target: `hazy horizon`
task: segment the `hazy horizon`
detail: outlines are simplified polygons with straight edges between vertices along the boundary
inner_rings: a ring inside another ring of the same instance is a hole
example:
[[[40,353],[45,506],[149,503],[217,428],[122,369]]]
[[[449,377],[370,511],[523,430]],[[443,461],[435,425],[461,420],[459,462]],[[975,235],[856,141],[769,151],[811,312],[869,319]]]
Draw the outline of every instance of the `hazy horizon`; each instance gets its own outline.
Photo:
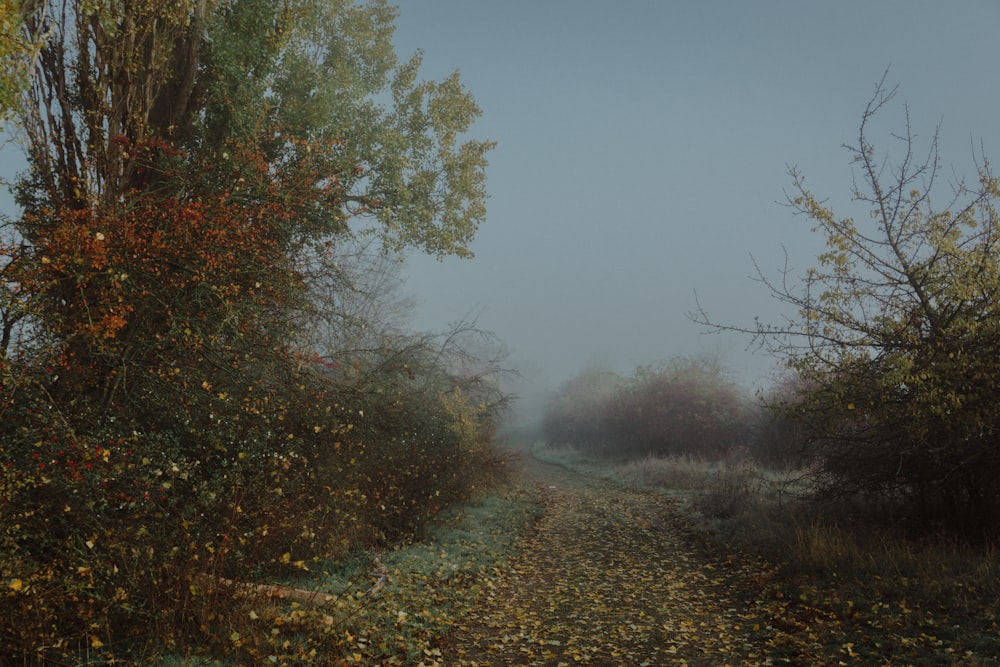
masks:
[[[717,2],[663,2],[407,0],[401,3],[395,44],[402,58],[422,48],[425,77],[441,78],[456,69],[484,112],[471,135],[499,142],[490,159],[488,217],[473,244],[475,259],[441,261],[411,253],[405,272],[408,288],[418,299],[415,327],[434,331],[471,314],[508,344],[516,362],[535,383],[550,389],[590,364],[601,363],[626,374],[638,365],[678,356],[715,355],[747,386],[764,383],[781,367],[772,356],[747,351],[747,337],[710,334],[685,317],[699,302],[720,321],[748,324],[756,317],[772,322],[782,314],[764,287],[753,281],[753,256],[771,276],[782,266],[786,247],[792,269],[805,270],[822,249],[822,239],[782,204],[789,166],[797,165],[812,188],[842,215],[850,214],[852,168],[844,144],[855,143],[862,111],[887,67],[889,85],[899,85],[897,101],[880,117],[874,139],[881,154],[893,147],[888,132],[901,130],[907,103],[920,149],[939,124],[943,166],[973,176],[973,148],[1000,155],[996,117],[1000,95],[992,75],[1000,55],[994,29],[1000,25],[1000,5],[987,2]]]

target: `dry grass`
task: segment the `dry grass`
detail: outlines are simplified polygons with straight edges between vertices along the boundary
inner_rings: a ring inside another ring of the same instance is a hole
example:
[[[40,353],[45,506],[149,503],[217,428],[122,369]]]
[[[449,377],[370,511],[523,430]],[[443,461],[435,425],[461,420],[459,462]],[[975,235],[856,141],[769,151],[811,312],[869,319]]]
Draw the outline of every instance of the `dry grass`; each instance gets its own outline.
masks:
[[[664,489],[674,492],[689,492],[702,490],[706,487],[710,473],[704,461],[688,456],[677,456],[668,458],[650,457],[626,463],[617,469],[617,474],[627,485],[642,489]]]
[[[797,664],[826,664],[832,654],[869,664],[907,664],[954,666],[1000,665],[1000,544],[968,543],[947,535],[888,521],[883,507],[856,502],[833,505],[811,501],[810,471],[779,473],[740,459],[713,462],[688,457],[650,458],[605,467],[600,473],[634,488],[665,493],[679,499],[690,524],[720,550],[751,552],[780,565],[775,576],[761,576],[761,588],[750,601],[776,611],[766,639],[774,658]],[[597,462],[562,451],[558,462],[585,472],[597,469]]]
[[[901,527],[888,525],[875,514],[881,509],[857,504],[834,506],[810,502],[809,471],[779,473],[741,459],[713,462],[685,456],[666,458],[651,457],[617,466],[614,475],[631,487],[665,492],[686,499],[690,517],[695,523],[710,526],[718,537],[734,540],[749,526],[755,537],[752,546],[760,548],[770,545],[806,570],[815,572],[864,571],[875,575],[930,579],[973,571],[980,580],[1000,577],[997,546],[993,544],[969,544],[941,535],[911,537]]]
[[[937,658],[923,657],[921,664],[962,665],[996,665],[1000,663],[1000,552],[998,544],[972,544],[944,535],[920,531],[918,536],[884,520],[882,508],[860,504],[832,506],[809,501],[809,472],[778,473],[741,460],[708,462],[685,456],[666,459],[649,458],[615,467],[615,473],[626,485],[665,492],[683,499],[690,522],[722,549],[751,551],[781,564],[780,579],[772,582],[773,603],[787,606],[788,615],[815,616],[812,623],[827,623],[819,636],[827,641],[826,651],[838,641],[851,644],[850,654],[868,646],[873,656],[882,651],[905,657],[933,649]],[[790,625],[785,649],[792,660],[820,657],[818,641],[810,647],[797,644],[798,629]]]
[[[1000,556],[996,544],[974,545],[941,536],[916,540],[863,526],[849,527],[823,520],[815,520],[809,523],[797,525],[792,534],[792,540],[785,545],[789,560],[802,571],[815,574],[836,573],[840,576],[850,575],[858,579],[895,582],[907,588],[919,591],[925,597],[943,602],[976,590],[988,592],[995,601],[1000,601]]]

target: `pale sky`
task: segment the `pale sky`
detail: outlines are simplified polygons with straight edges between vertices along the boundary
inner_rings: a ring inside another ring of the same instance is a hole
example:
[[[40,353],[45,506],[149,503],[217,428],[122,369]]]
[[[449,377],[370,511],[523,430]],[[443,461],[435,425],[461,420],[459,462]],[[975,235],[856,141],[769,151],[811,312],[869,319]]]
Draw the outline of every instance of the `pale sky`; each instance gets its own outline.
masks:
[[[847,214],[853,170],[843,144],[855,142],[861,114],[885,68],[900,91],[872,137],[884,150],[891,147],[888,130],[903,130],[905,101],[921,142],[941,123],[940,148],[944,163],[961,174],[974,175],[973,146],[1000,157],[1000,3],[993,0],[684,1],[510,0],[402,0],[395,43],[402,58],[422,48],[427,78],[441,78],[457,68],[485,113],[471,134],[499,142],[490,159],[488,217],[473,245],[474,260],[410,258],[407,272],[409,289],[419,299],[416,328],[436,330],[471,313],[506,342],[528,376],[552,387],[596,361],[628,374],[635,366],[680,355],[717,354],[747,385],[766,380],[777,367],[773,357],[746,352],[746,338],[708,334],[685,316],[695,308],[695,291],[703,306],[719,320],[750,324],[755,316],[775,322],[780,311],[763,286],[752,281],[752,254],[772,276],[783,263],[782,245],[788,248],[792,268],[807,269],[823,246],[808,221],[782,206],[789,165],[797,165],[815,192]]]

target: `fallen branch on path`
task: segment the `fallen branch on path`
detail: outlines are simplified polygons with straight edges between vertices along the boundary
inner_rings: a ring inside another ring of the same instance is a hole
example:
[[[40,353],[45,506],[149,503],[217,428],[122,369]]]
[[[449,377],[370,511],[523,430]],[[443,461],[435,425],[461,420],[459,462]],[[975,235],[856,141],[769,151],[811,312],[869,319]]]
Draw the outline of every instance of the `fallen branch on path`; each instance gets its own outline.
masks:
[[[194,583],[199,583],[207,588],[224,588],[230,590],[234,597],[260,598],[271,600],[281,600],[299,603],[309,607],[333,604],[340,596],[288,586],[242,582],[218,576],[214,577],[206,574],[197,574]],[[374,569],[366,575],[375,581],[361,596],[363,597],[374,597],[384,588],[388,581],[388,569],[376,555],[373,559]]]

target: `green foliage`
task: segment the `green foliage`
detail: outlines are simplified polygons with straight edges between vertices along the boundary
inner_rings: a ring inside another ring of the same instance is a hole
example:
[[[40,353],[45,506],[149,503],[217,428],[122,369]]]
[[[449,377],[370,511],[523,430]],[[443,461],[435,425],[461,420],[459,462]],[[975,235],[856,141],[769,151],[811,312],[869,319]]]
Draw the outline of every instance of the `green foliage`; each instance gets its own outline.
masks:
[[[380,0],[364,3],[299,0],[282,4],[252,0],[119,3],[103,0],[95,3],[70,3],[64,17],[48,2],[34,3],[25,23],[26,34],[36,40],[48,35],[21,119],[33,168],[26,197],[37,206],[85,208],[99,201],[109,207],[119,205],[131,190],[153,186],[158,177],[131,150],[157,141],[204,161],[239,160],[235,150],[249,150],[255,157],[235,179],[227,168],[218,173],[216,187],[242,199],[269,195],[255,190],[262,176],[314,173],[309,181],[319,191],[297,215],[299,230],[313,234],[375,233],[389,247],[419,246],[434,254],[471,255],[468,245],[484,215],[486,154],[493,144],[462,138],[481,112],[455,74],[440,82],[420,81],[420,54],[401,64],[391,45],[395,10]],[[143,72],[142,77],[116,75],[123,72]]]
[[[38,56],[43,40],[37,37],[27,39],[23,33],[23,12],[27,4],[22,0],[3,0],[0,4],[0,119],[7,121],[18,111],[21,97],[28,84],[29,74],[34,61]]]
[[[371,219],[379,224],[355,230],[376,235],[392,250],[414,245],[438,255],[471,256],[468,245],[485,214],[484,169],[491,142],[458,141],[481,112],[455,74],[441,82],[419,81],[420,55],[399,63],[391,45],[396,10],[381,0],[360,5],[343,0],[332,2],[302,0],[282,5],[256,0],[224,1],[207,21],[209,39],[203,47],[206,68],[200,83],[205,93],[205,116],[190,129],[191,141],[202,151],[222,151],[227,142],[255,138],[274,165],[284,168],[308,159],[321,173],[335,175],[336,186],[347,195],[330,206],[319,207],[312,214],[345,225],[348,220]]]

